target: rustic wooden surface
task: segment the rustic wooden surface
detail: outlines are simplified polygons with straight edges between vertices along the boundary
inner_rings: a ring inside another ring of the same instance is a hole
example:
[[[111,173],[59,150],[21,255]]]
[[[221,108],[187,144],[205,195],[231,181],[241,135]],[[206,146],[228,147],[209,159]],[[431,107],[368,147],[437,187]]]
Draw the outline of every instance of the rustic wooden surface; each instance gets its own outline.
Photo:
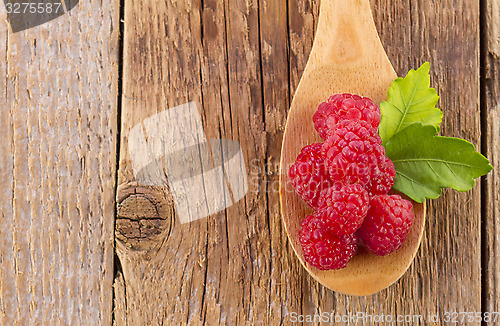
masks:
[[[338,314],[361,311],[373,314],[442,314],[446,311],[481,311],[481,207],[480,186],[465,195],[446,190],[444,197],[430,204],[426,234],[416,261],[408,273],[396,285],[372,297],[356,298],[336,294],[320,286],[306,274],[297,262],[283,233],[278,210],[277,171],[282,134],[288,106],[310,51],[319,4],[311,1],[248,1],[210,1],[187,3],[169,1],[161,5],[154,2],[126,2],[125,29],[125,61],[124,86],[124,104],[122,112],[122,154],[126,129],[160,110],[190,101],[201,103],[207,137],[236,139],[242,144],[250,175],[257,175],[258,185],[252,184],[245,200],[221,214],[186,225],[176,224],[174,215],[171,229],[164,231],[161,242],[149,250],[138,251],[118,241],[118,255],[123,271],[124,318],[131,324],[166,322],[170,324],[269,324],[290,323],[290,313],[309,314],[334,311]],[[433,64],[432,78],[441,96],[440,105],[446,115],[442,134],[464,137],[480,146],[480,56],[479,2],[446,2],[431,4],[427,1],[409,2],[396,7],[389,1],[373,1],[375,18],[385,47],[399,75],[427,60]],[[130,184],[129,164],[124,153],[120,162],[120,186]],[[189,34],[178,32],[189,29]]]
[[[403,2],[394,16],[405,17],[390,29],[382,11],[379,19],[381,32],[386,43],[409,44],[409,48],[402,50],[387,45],[386,49],[399,74],[429,58],[432,63],[431,82],[436,88],[440,96],[439,107],[444,111],[444,116],[441,134],[468,139],[480,148],[481,135],[479,96],[480,91],[479,78],[480,7],[478,2],[460,1],[461,2],[445,1],[432,4],[426,1],[412,2]],[[441,198],[429,203],[426,236],[413,266],[394,290],[397,313],[426,315],[438,313],[441,317],[446,311],[482,311],[481,298],[481,197],[479,184],[469,193],[462,193],[446,190]],[[401,293],[412,298],[413,305],[399,299]],[[411,6],[412,14],[402,8]],[[383,31],[398,31],[398,34],[388,32],[386,36]]]
[[[112,303],[114,228],[114,204],[117,130],[118,40],[119,3],[115,2],[94,3],[83,1],[76,10],[40,27],[13,34],[6,25],[3,6],[0,27],[0,106],[0,129],[3,135],[0,141],[0,182],[2,189],[0,196],[0,325],[110,325],[112,320]]]
[[[369,297],[354,297],[337,294],[319,285],[302,268],[288,242],[279,216],[278,173],[282,135],[288,108],[307,61],[317,22],[320,0],[211,0],[123,1],[123,62],[122,81],[118,77],[119,2],[92,3],[83,0],[71,13],[45,25],[14,35],[0,22],[0,57],[7,59],[0,65],[1,95],[0,128],[6,135],[0,139],[0,183],[5,191],[0,196],[0,265],[0,324],[165,325],[291,325],[293,313],[313,315],[325,312],[340,315],[361,312],[374,315],[440,314],[438,323],[414,320],[407,325],[445,325],[443,313],[448,312],[500,311],[500,251],[498,171],[494,171],[467,194],[446,190],[443,197],[428,204],[428,220],[421,248],[414,263],[400,281],[386,290]],[[432,83],[441,95],[439,106],[445,113],[442,134],[466,138],[488,155],[495,167],[500,161],[498,154],[500,118],[499,95],[499,0],[400,1],[372,0],[374,19],[389,58],[400,76],[427,60],[431,62]],[[207,138],[229,138],[241,143],[249,178],[249,190],[245,199],[223,212],[185,225],[178,222],[169,188],[144,186],[135,181],[128,152],[128,133],[135,126],[158,112],[193,100],[197,103]],[[113,216],[116,212],[116,254],[113,267]],[[115,169],[118,155],[118,181],[115,186]],[[117,84],[123,89],[117,104]],[[114,213],[114,196],[118,205]]]

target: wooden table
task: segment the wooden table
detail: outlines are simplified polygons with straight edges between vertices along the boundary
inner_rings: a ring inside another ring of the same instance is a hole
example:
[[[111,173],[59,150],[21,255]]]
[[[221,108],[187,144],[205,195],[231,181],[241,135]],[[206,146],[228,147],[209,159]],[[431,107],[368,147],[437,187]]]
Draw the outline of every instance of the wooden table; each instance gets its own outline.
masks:
[[[428,220],[420,251],[408,272],[393,286],[371,297],[353,297],[334,293],[315,282],[300,265],[288,242],[280,218],[278,187],[280,148],[288,107],[308,58],[317,21],[319,0],[246,0],[82,1],[69,13],[41,26],[13,34],[3,18],[0,28],[0,100],[0,172],[0,265],[0,325],[289,325],[301,315],[334,314],[340,318],[349,314],[411,316],[408,325],[444,325],[447,312],[500,312],[500,240],[499,173],[496,169],[465,194],[446,190],[440,199],[428,203]],[[441,96],[439,104],[445,115],[441,134],[465,138],[486,154],[496,168],[499,164],[500,128],[500,0],[389,1],[372,0],[374,18],[385,48],[399,76],[427,61],[431,61],[432,84]],[[135,181],[128,150],[128,136],[132,127],[158,112],[192,100],[197,103],[207,138],[227,138],[240,142],[246,164],[249,188],[245,198],[221,213],[186,224],[179,223],[168,188],[145,186]],[[365,325],[385,323],[365,319]],[[351,320],[342,324],[362,324]],[[436,321],[427,317],[438,314]]]

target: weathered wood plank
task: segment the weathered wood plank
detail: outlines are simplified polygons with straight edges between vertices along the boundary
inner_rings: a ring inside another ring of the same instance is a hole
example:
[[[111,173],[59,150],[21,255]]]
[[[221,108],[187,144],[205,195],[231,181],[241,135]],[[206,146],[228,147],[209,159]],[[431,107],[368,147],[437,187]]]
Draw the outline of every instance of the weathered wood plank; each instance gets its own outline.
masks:
[[[135,124],[163,109],[189,101],[196,101],[201,110],[207,138],[228,138],[237,140],[241,144],[249,174],[249,191],[245,199],[223,213],[184,226],[175,221],[167,239],[150,251],[137,252],[123,241],[118,243],[118,253],[123,266],[127,299],[127,313],[132,324],[153,323],[166,320],[171,323],[244,324],[258,319],[273,324],[282,317],[279,291],[287,282],[280,270],[271,268],[280,258],[280,249],[270,250],[271,242],[266,194],[266,167],[271,166],[266,159],[266,142],[271,142],[275,152],[279,154],[280,140],[266,135],[260,60],[260,51],[271,50],[278,40],[268,28],[267,35],[274,38],[267,45],[259,42],[259,8],[256,1],[236,1],[226,2],[206,1],[189,6],[183,2],[167,2],[166,7],[156,4],[126,4],[125,65],[134,71],[124,73],[124,104],[122,148],[127,148],[126,134]],[[275,51],[281,63],[283,84],[278,111],[283,115],[277,123],[282,125],[288,105],[288,81],[286,43]],[[155,95],[152,90],[163,84],[173,102],[168,105],[162,104],[143,109],[143,103]],[[285,2],[281,2],[279,8],[270,3],[267,24],[272,27],[273,14],[279,13],[282,22],[280,32],[285,39],[287,32]],[[120,170],[121,186],[133,182],[134,176],[126,172],[131,166],[126,154],[122,150]],[[278,212],[277,186],[273,201],[273,223],[275,228],[281,228]],[[158,66],[152,65],[155,61],[171,65],[169,79],[159,73]],[[133,46],[138,35],[145,35],[147,52]],[[158,17],[165,18],[168,30],[154,30]],[[182,62],[169,59],[177,55],[192,64],[191,71],[182,66]],[[151,271],[143,274],[144,256],[149,254]],[[193,32],[188,39],[180,38],[176,31],[181,29]],[[279,312],[273,315],[263,314],[274,304]],[[280,282],[270,279],[270,273],[279,273]],[[158,51],[148,49],[149,44],[159,44]],[[153,70],[152,79],[146,80],[144,73]],[[270,80],[267,85],[267,93],[273,97]],[[193,78],[195,82],[185,84],[183,78]],[[279,156],[275,155],[273,163],[276,170]],[[164,273],[170,273],[170,278],[161,278]],[[280,247],[285,243],[280,240],[275,247]],[[132,104],[137,98],[141,99],[139,104]],[[157,306],[158,299],[165,305]],[[158,14],[151,18],[150,11]],[[121,203],[118,210],[125,206]]]
[[[499,257],[500,253],[500,169],[500,136],[499,132],[500,128],[500,0],[487,0],[483,8],[484,17],[482,35],[483,56],[481,62],[482,68],[482,82],[483,100],[482,107],[483,113],[482,118],[484,127],[486,144],[482,144],[485,152],[495,169],[484,179],[485,185],[485,197],[483,202],[485,228],[483,251],[485,265],[483,275],[484,311],[495,312],[500,312],[500,261]]]
[[[0,143],[0,184],[3,190],[0,196],[0,263],[0,325],[111,325],[112,306],[114,198],[116,155],[116,120],[118,37],[118,1],[98,3],[83,1],[72,12],[36,28],[13,34],[1,16],[0,33],[0,104],[0,128],[3,133]]]
[[[320,2],[308,0],[270,1],[260,0],[212,1],[158,1],[126,2],[123,111],[119,178],[117,248],[124,275],[115,284],[119,294],[120,318],[132,325],[153,324],[262,324],[267,325],[290,324],[292,313],[313,315],[324,312],[342,315],[360,312],[373,315],[420,314],[425,316],[446,310],[480,310],[480,201],[478,188],[467,194],[446,193],[443,198],[430,205],[430,220],[418,258],[409,271],[397,284],[371,297],[357,298],[336,294],[322,287],[307,274],[295,257],[281,226],[277,188],[279,153],[287,109],[308,58]],[[135,179],[128,150],[129,131],[142,121],[164,110],[190,101],[197,103],[207,139],[230,138],[241,144],[249,177],[249,191],[246,198],[224,212],[187,224],[180,224],[173,207],[172,196],[167,187],[146,187]],[[373,0],[375,20],[386,49],[395,68],[401,75],[426,59],[433,64],[433,81],[442,96],[440,104],[447,115],[442,134],[464,137],[479,145],[478,3],[458,2],[463,16],[455,16],[451,3],[446,6],[419,1],[395,7],[392,1]],[[140,227],[156,207],[162,220],[155,231],[142,238]],[[414,325],[433,324],[415,320]],[[452,238],[441,234],[456,234]]]
[[[465,138],[481,148],[479,94],[479,1],[443,1],[436,3],[425,1],[403,1],[396,7],[392,1],[376,0],[374,4],[378,29],[390,59],[399,75],[405,74],[409,69],[417,67],[425,61],[431,61],[431,85],[437,89],[440,99],[438,105],[444,113],[441,135]],[[471,192],[463,193],[446,190],[441,198],[428,202],[427,225],[421,247],[413,265],[399,283],[391,288],[391,300],[396,306],[396,313],[401,315],[414,314],[427,318],[431,314],[439,314],[439,322],[414,322],[413,325],[445,325],[443,317],[444,312],[481,311],[481,210],[480,185],[476,186]]]
[[[200,74],[201,44],[200,1],[148,1],[125,1],[122,115],[121,144],[118,186],[117,253],[121,263],[123,279],[115,285],[116,296],[122,298],[120,307],[115,313],[116,318],[126,321],[128,325],[169,325],[200,324],[204,314],[203,306],[206,266],[202,257],[206,257],[207,221],[198,221],[188,224],[180,224],[173,210],[173,205],[168,188],[147,186],[136,181],[128,145],[136,143],[130,132],[135,126],[169,108],[192,101],[200,107],[202,97]],[[156,212],[158,224],[153,225],[149,233],[142,232],[152,216],[148,212]],[[150,184],[159,183],[154,178],[150,178]],[[155,129],[159,130],[166,126],[158,125]]]

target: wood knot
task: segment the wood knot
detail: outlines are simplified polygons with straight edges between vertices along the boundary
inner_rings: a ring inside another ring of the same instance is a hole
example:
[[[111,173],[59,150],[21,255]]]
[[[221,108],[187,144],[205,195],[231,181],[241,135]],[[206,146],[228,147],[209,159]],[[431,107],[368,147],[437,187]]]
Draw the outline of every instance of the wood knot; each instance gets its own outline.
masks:
[[[171,228],[174,215],[174,204],[169,194],[163,189],[159,187],[152,187],[134,186],[121,191],[118,199],[116,229],[116,238],[130,248],[136,250],[148,250],[153,248],[160,243],[161,240],[167,237]]]

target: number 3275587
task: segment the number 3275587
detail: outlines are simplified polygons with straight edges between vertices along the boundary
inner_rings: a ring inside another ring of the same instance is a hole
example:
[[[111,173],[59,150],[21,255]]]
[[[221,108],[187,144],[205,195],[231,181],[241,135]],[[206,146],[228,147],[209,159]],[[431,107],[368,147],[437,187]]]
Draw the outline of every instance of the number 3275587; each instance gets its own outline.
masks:
[[[25,14],[29,13],[34,14],[47,14],[58,13],[63,10],[62,3],[39,3],[38,4],[32,3],[6,3],[6,9],[8,14]]]

